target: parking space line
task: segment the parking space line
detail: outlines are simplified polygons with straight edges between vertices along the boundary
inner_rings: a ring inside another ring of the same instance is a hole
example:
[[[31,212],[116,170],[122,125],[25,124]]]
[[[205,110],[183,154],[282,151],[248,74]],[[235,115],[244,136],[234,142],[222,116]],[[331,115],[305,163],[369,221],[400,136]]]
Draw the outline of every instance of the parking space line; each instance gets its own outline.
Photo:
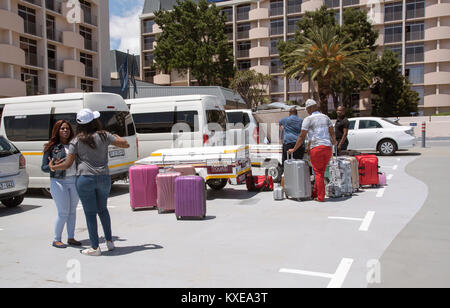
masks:
[[[285,268],[279,270],[280,273],[288,273],[302,275],[331,279],[327,287],[328,288],[341,288],[345,280],[352,265],[354,260],[349,258],[343,258],[340,263],[335,273],[331,274],[319,272],[306,271],[293,269],[283,269]]]
[[[359,229],[359,231],[364,231],[364,232],[368,231],[371,223],[374,217],[375,213],[374,211],[369,211],[366,215]]]
[[[395,165],[394,167],[393,165],[393,170],[397,170],[398,166],[399,165]]]
[[[385,187],[378,189],[376,197],[379,198],[383,197],[386,189]]]
[[[389,174],[386,179],[388,180],[392,180],[392,179],[394,175],[393,174]]]
[[[0,228],[0,231],[4,231],[5,230]]]

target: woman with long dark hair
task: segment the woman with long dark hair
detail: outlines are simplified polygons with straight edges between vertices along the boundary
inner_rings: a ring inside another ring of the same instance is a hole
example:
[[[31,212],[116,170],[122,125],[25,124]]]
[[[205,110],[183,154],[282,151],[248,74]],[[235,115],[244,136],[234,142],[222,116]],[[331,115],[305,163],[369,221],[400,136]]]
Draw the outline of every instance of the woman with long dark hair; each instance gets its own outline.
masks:
[[[97,215],[99,216],[105,236],[107,249],[114,250],[111,227],[111,221],[107,206],[107,202],[111,187],[111,179],[109,175],[108,160],[108,146],[113,145],[123,148],[129,148],[128,142],[124,139],[118,136],[102,130],[101,122],[97,119],[100,117],[100,113],[96,111],[94,112],[89,109],[83,109],[77,115],[77,135],[70,144],[69,153],[66,160],[59,164],[49,163],[54,170],[66,170],[76,159],[77,165],[77,174],[76,187],[82,203],[85,214],[91,244],[91,248],[83,250],[80,253],[91,256],[100,256],[101,252],[99,244],[97,221]]]
[[[50,173],[50,191],[57,207],[58,215],[55,225],[55,237],[52,245],[57,248],[65,248],[68,246],[62,242],[62,233],[65,225],[67,225],[68,241],[68,245],[81,246],[81,243],[75,240],[74,236],[76,221],[76,209],[79,202],[79,199],[75,184],[76,178],[76,166],[72,163],[67,170],[53,170],[50,165],[55,162],[60,162],[65,160],[69,151],[69,143],[74,137],[74,132],[70,123],[65,120],[60,120],[53,126],[51,138],[44,148],[44,154],[41,168],[43,172]]]

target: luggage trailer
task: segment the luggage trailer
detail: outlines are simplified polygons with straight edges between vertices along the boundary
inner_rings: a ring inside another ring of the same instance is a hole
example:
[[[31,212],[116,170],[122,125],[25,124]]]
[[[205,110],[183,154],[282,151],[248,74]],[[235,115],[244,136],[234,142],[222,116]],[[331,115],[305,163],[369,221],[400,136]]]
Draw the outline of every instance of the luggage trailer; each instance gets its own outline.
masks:
[[[175,166],[180,165],[191,165],[195,168],[197,175],[203,177],[208,186],[215,190],[220,190],[224,188],[229,181],[235,185],[245,183],[247,176],[251,176],[251,169],[250,150],[249,146],[244,145],[238,146],[225,146],[209,147],[187,148],[161,149],[153,153],[148,157],[140,160],[135,163],[137,165],[157,165],[161,172],[166,172]]]

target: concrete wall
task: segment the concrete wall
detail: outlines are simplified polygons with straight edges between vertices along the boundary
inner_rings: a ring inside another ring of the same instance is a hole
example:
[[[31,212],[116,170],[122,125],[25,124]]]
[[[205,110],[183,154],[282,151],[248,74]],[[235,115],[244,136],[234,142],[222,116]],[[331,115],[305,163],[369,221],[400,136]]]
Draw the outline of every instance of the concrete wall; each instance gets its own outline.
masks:
[[[429,138],[446,137],[450,137],[450,116],[435,116],[431,117],[401,117],[399,122],[403,125],[409,125],[412,123],[417,123],[417,126],[415,128],[415,134],[418,138],[422,136],[422,123],[425,122],[426,124],[426,137]]]

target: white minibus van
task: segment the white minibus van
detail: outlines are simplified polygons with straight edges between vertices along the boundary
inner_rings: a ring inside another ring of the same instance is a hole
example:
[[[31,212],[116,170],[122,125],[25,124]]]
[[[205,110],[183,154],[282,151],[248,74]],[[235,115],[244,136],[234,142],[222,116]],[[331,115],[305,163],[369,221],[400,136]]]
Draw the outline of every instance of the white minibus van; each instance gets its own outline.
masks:
[[[137,142],[134,123],[127,106],[120,95],[105,93],[72,93],[64,94],[46,95],[1,99],[0,104],[5,104],[1,120],[0,134],[14,143],[26,158],[27,162],[27,171],[30,177],[29,188],[39,188],[48,189],[50,185],[50,175],[41,171],[44,145],[49,141],[53,125],[58,121],[63,119],[70,121],[76,133],[76,114],[82,109],[87,108],[101,113],[100,120],[105,130],[125,138],[130,145],[130,149],[121,149],[111,146],[109,150],[109,164],[111,179],[114,181],[127,178],[129,168],[137,159]]]
[[[212,146],[221,146],[225,145],[226,125],[227,125],[226,114],[222,104],[216,96],[208,95],[185,95],[183,96],[160,97],[133,99],[126,100],[136,126],[136,130],[139,143],[139,156],[141,159],[149,156],[154,152],[161,149]]]

